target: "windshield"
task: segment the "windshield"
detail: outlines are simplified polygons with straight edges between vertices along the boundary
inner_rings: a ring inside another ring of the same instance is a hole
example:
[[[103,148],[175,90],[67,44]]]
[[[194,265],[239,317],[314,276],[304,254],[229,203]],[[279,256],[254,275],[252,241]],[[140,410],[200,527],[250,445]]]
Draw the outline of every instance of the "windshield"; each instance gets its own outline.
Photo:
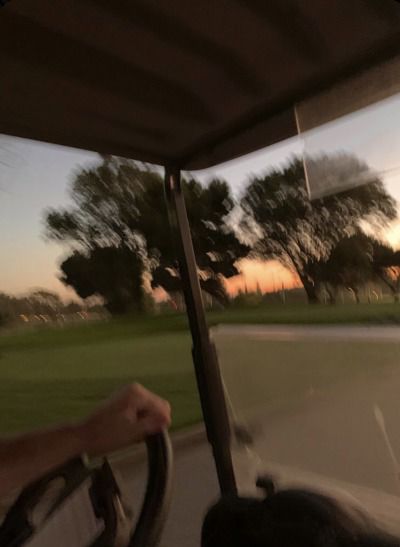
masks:
[[[217,345],[227,398],[234,422],[240,429],[235,451],[239,465],[244,449],[240,440],[249,441],[247,455],[253,458],[253,472],[270,474],[285,482],[309,484],[317,488],[340,490],[373,499],[373,492],[383,492],[397,497],[400,492],[399,472],[400,430],[398,423],[398,394],[400,382],[400,340],[398,327],[322,326],[237,326],[218,327],[212,334]],[[249,476],[243,477],[238,468],[244,489]],[[243,427],[250,437],[240,434]]]
[[[253,299],[253,325],[241,324],[239,312],[236,325],[221,325],[213,329],[212,336],[217,348],[233,431],[232,452],[240,491],[247,494],[261,493],[255,488],[256,477],[267,476],[279,486],[306,486],[363,506],[390,530],[400,534],[400,428],[399,424],[400,352],[400,329],[396,324],[399,274],[397,202],[400,178],[400,125],[399,62],[397,58],[378,70],[365,74],[296,106],[296,115],[302,149],[303,179],[299,185],[301,170],[295,160],[253,178],[243,197],[244,210],[250,214],[255,233],[253,253],[274,256],[291,271],[299,289],[287,286],[279,277],[275,278],[272,290],[265,295],[260,283],[252,290],[244,286],[240,305]],[[393,305],[384,319],[367,312],[392,301]],[[366,207],[365,214],[358,216],[357,209]],[[301,302],[309,302],[307,310],[301,310]],[[347,306],[353,301],[352,312]]]

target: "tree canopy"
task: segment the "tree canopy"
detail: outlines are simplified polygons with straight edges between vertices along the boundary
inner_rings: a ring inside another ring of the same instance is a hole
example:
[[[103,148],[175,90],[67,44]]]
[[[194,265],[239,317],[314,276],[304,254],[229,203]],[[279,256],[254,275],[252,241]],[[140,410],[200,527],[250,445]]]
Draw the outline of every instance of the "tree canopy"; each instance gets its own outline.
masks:
[[[319,278],[329,293],[331,302],[335,302],[337,289],[340,287],[352,290],[357,301],[360,288],[368,282],[381,282],[388,287],[396,302],[398,298],[400,275],[400,252],[372,236],[358,230],[352,236],[343,238],[334,248],[326,261],[322,261],[317,265]]]
[[[84,253],[76,250],[66,259],[62,262],[61,267],[62,274],[60,278],[63,283],[73,287],[78,295],[84,299],[93,295],[101,295],[106,303],[108,311],[113,314],[122,314],[130,312],[143,312],[145,302],[142,279],[143,266],[138,254],[126,247],[97,247]]]
[[[63,302],[57,293],[43,289],[37,289],[21,296],[15,296],[0,292],[0,325],[19,320],[24,316],[37,316],[46,317],[54,320],[61,314],[79,311],[83,308],[79,303],[73,301]]]
[[[358,231],[362,221],[377,229],[396,217],[396,202],[386,191],[381,180],[371,174],[370,182],[334,195],[311,201],[308,196],[302,160],[294,156],[290,162],[280,168],[272,169],[262,176],[253,177],[245,191],[241,203],[246,214],[245,227],[257,236],[252,253],[256,256],[265,259],[277,259],[297,275],[304,287],[310,302],[318,302],[318,291],[321,281],[321,264],[327,262],[333,250],[340,241]],[[346,162],[346,170],[350,165],[354,171],[354,179],[358,178],[358,170],[365,179],[366,164],[351,155]],[[342,153],[336,157],[329,157],[329,164],[332,168],[336,162],[341,162],[346,155]],[[327,161],[325,155],[314,159],[314,163]],[[319,171],[323,172],[323,165]]]
[[[73,253],[61,264],[63,282],[74,287],[80,296],[86,297],[96,293],[103,296],[110,311],[120,313],[133,309],[142,310],[146,275],[150,275],[152,288],[161,287],[169,293],[182,289],[168,221],[168,214],[164,199],[163,180],[159,172],[129,160],[113,157],[103,157],[99,163],[89,168],[83,168],[76,172],[72,181],[70,191],[74,205],[68,209],[46,211],[46,233],[49,238],[67,245]],[[204,186],[194,179],[182,180],[202,288],[220,301],[227,301],[223,280],[238,274],[236,262],[248,254],[249,248],[240,242],[228,219],[235,205],[228,186],[223,180],[213,180]],[[122,299],[126,302],[127,306],[122,306]]]
[[[352,291],[357,302],[359,302],[359,291],[368,281],[372,281],[374,277],[373,270],[373,253],[374,245],[379,243],[359,230],[355,234],[349,237],[345,237],[334,246],[328,258],[319,262],[315,267],[318,269],[317,276],[319,283],[323,283],[329,295],[331,303],[336,303],[336,295],[339,288],[344,288]]]

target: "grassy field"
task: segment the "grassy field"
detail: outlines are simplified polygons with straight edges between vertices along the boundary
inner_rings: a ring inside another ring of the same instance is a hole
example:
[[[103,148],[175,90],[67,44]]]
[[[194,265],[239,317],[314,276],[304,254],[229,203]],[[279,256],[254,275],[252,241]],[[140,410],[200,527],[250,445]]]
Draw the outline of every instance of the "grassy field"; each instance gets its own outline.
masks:
[[[52,344],[49,333],[40,334],[42,345],[37,340],[33,347],[26,346],[3,349],[0,359],[0,407],[2,430],[10,432],[81,416],[91,409],[96,403],[118,387],[133,380],[139,381],[169,399],[174,406],[174,427],[178,428],[192,424],[199,419],[199,407],[191,365],[189,336],[185,333],[154,334],[154,336],[108,337],[102,333],[96,338],[92,332],[89,340],[76,343],[75,337],[77,333],[64,331],[65,338],[60,345]],[[57,333],[56,340],[61,335]]]
[[[111,391],[124,383],[134,380],[141,382],[170,400],[174,410],[174,428],[182,428],[200,420],[200,411],[190,356],[190,340],[185,317],[180,314],[136,319],[129,319],[93,324],[84,324],[72,327],[14,331],[0,334],[0,407],[2,432],[11,432],[82,416]],[[244,309],[232,309],[225,312],[213,312],[209,314],[210,325],[225,323],[315,323],[400,323],[400,306],[379,304],[351,306],[284,306]],[[276,366],[269,371],[270,389],[284,397],[293,397],[294,393],[304,389],[304,375],[292,378],[289,391],[279,391],[284,384],[282,375],[285,368]],[[288,361],[290,356],[275,359],[277,350],[271,345],[268,353],[270,362]],[[235,351],[235,361],[242,363],[248,350]],[[260,359],[264,359],[265,347],[258,352]]]

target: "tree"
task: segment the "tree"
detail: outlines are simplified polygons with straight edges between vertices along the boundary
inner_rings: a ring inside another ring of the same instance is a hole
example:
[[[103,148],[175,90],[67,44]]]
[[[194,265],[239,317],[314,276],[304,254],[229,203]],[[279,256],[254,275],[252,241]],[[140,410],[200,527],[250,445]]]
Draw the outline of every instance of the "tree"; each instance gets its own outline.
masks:
[[[76,251],[61,263],[62,274],[61,279],[64,284],[72,286],[80,297],[84,299],[97,294],[102,295],[106,303],[106,307],[111,314],[124,314],[128,312],[143,312],[144,300],[142,281],[142,262],[138,259],[138,255],[127,248],[109,247],[99,247],[85,253]]]
[[[359,299],[359,290],[367,281],[382,281],[391,291],[395,301],[398,301],[398,293],[400,285],[400,251],[396,251],[388,245],[359,230],[351,236],[344,238],[337,243],[326,261],[320,261],[316,266],[319,270],[316,275],[320,281],[324,283],[332,303],[335,302],[337,289],[341,287],[349,289],[353,292],[358,303]]]
[[[61,299],[58,294],[44,289],[38,289],[29,294],[26,298],[31,309],[33,313],[53,316],[60,312],[64,305]]]
[[[301,158],[293,157],[289,163],[281,168],[274,168],[261,177],[251,179],[242,199],[242,207],[247,215],[245,225],[250,226],[253,233],[257,230],[258,236],[254,245],[253,256],[269,259],[276,259],[297,274],[305,289],[309,302],[318,302],[318,292],[321,281],[319,277],[321,271],[320,264],[327,261],[335,245],[342,239],[351,235],[357,231],[362,221],[376,227],[380,227],[396,216],[395,200],[386,192],[382,183],[377,177],[367,184],[316,200],[311,202],[307,193],[303,165]],[[352,165],[355,180],[359,169],[365,178],[366,165],[351,155],[351,161],[346,162],[347,166]],[[327,162],[326,156],[321,156],[313,161]],[[334,163],[335,156],[328,158],[331,169]],[[336,157],[337,162],[343,161],[344,153]]]
[[[0,292],[0,327],[6,325],[9,321],[13,311],[14,305],[13,298],[8,295],[4,293]]]
[[[203,290],[225,306],[229,301],[223,280],[238,275],[237,261],[246,256],[250,247],[240,242],[233,228],[229,225],[228,218],[234,207],[234,202],[231,196],[229,186],[223,181],[215,179],[206,186],[202,186],[198,181],[191,179],[183,182],[183,187],[199,275],[200,284]],[[149,214],[145,218],[153,218],[159,215],[157,225],[153,223],[144,229],[148,247],[148,252],[151,259],[152,284],[153,288],[160,287],[169,292],[181,291],[181,283],[175,250],[171,243],[170,234],[160,239],[160,235],[164,230],[168,222],[167,211],[164,203],[160,201],[161,194],[159,186],[152,194],[155,198],[151,206],[148,199]]]
[[[399,302],[400,276],[400,251],[396,251],[388,245],[378,241],[375,241],[373,246],[372,267],[375,276],[385,284],[391,291],[395,302]]]
[[[38,289],[19,297],[13,296],[0,292],[0,316],[3,323],[19,321],[25,317],[25,320],[32,316],[42,316],[43,320],[49,318],[55,320],[61,314],[68,314],[82,310],[82,306],[76,302],[64,303],[56,293],[43,289]]]
[[[90,290],[102,295],[108,303],[109,309],[121,309],[121,297],[126,298],[130,305],[137,299],[137,309],[142,309],[144,276],[151,274],[153,287],[162,287],[168,292],[180,290],[181,284],[168,222],[168,212],[164,201],[163,180],[158,172],[129,160],[113,157],[103,157],[99,164],[77,172],[72,182],[71,191],[74,207],[64,210],[52,210],[47,212],[46,223],[48,238],[68,245],[74,252],[62,266],[64,283],[72,285],[81,296]],[[220,300],[226,300],[223,278],[237,275],[236,261],[247,254],[249,249],[239,241],[228,220],[234,205],[228,186],[225,182],[215,180],[204,186],[194,180],[183,180],[183,190],[186,198],[202,288]],[[109,291],[111,285],[122,284],[121,293]],[[112,260],[103,260],[107,253],[112,253]],[[125,271],[119,274],[113,264]]]
[[[360,288],[373,278],[373,270],[372,266],[373,254],[373,247],[376,241],[359,230],[353,236],[345,237],[336,244],[327,260],[319,262],[317,266],[319,270],[316,275],[320,283],[324,283],[330,299],[330,303],[335,303],[337,291],[340,287],[351,290],[358,304],[359,302],[359,292]]]

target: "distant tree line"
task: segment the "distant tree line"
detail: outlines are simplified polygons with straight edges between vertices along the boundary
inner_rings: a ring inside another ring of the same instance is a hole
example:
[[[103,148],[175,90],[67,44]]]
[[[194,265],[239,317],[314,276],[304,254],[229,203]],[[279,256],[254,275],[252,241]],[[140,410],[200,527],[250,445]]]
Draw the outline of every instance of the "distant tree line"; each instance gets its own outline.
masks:
[[[61,299],[56,293],[45,290],[35,290],[21,297],[9,295],[0,291],[0,326],[24,317],[28,318],[32,316],[45,317],[52,319],[56,318],[60,313],[69,314],[81,311],[83,308],[79,303],[72,301],[65,303]]]
[[[320,301],[322,289],[328,292],[333,303],[340,287],[351,288],[356,293],[368,279],[377,278],[388,285],[397,299],[398,285],[397,268],[400,264],[398,253],[361,229],[368,226],[368,232],[378,234],[397,214],[395,201],[386,191],[381,180],[372,173],[367,184],[312,201],[308,198],[302,160],[294,156],[286,165],[250,179],[239,200],[234,199],[227,183],[217,178],[204,185],[192,178],[184,178],[183,185],[201,285],[202,289],[222,305],[227,305],[229,301],[224,281],[239,274],[238,262],[245,257],[278,260],[299,278],[311,303]],[[163,179],[158,171],[125,159],[103,156],[96,165],[77,171],[69,189],[74,206],[46,212],[46,234],[49,239],[60,242],[69,249],[69,255],[60,265],[60,279],[84,298],[101,294],[109,311],[114,314],[144,311],[149,288],[161,288],[171,295],[181,291],[181,283],[175,251],[168,224],[168,215],[163,195]],[[314,163],[329,161],[330,170],[336,165],[356,175],[367,172],[366,164],[351,155],[315,158]]]

